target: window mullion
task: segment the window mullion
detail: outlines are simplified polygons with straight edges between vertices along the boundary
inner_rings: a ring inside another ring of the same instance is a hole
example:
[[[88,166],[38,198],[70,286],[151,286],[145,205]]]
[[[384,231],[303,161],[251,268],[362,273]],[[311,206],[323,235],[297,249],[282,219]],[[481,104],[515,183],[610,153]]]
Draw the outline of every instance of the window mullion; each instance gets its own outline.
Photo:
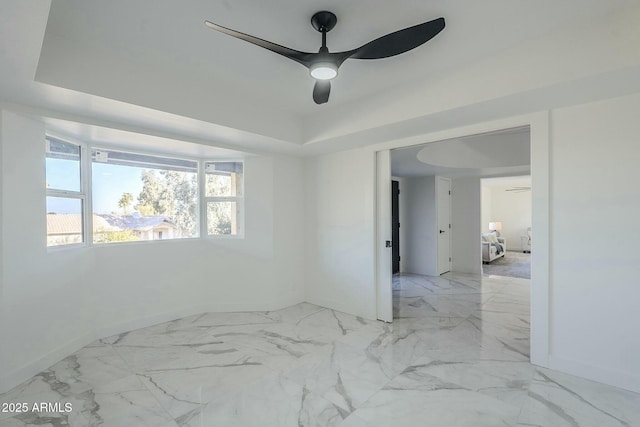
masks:
[[[201,159],[198,166],[199,167],[198,174],[198,184],[199,220],[199,224],[200,238],[206,237],[208,233],[207,226],[207,219],[206,212],[207,214],[206,188],[206,180],[205,163]]]
[[[83,213],[86,241],[86,245],[93,245],[93,227],[92,184],[92,178],[91,147],[84,144],[81,148],[81,173],[83,189],[86,196],[83,208]]]

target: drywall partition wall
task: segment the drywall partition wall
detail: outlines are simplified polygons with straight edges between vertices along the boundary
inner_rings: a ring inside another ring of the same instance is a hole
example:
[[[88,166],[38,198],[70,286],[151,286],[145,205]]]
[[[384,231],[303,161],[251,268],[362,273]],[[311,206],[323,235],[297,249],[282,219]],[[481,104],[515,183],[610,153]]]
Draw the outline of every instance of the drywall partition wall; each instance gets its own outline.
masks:
[[[46,249],[45,208],[44,126],[36,121],[3,110],[1,136],[2,142],[2,213],[3,227],[2,240],[3,252],[2,335],[0,339],[3,364],[0,368],[0,392],[36,373],[68,353],[60,349],[69,345],[74,349],[85,344],[92,339],[92,326],[89,315],[91,308],[88,303],[90,294],[87,281],[89,269],[93,262],[91,253],[85,249],[48,254]]]
[[[286,301],[287,306],[304,300],[305,262],[305,253],[304,249],[305,237],[305,230],[304,205],[305,195],[304,164],[301,159],[286,157],[275,157],[273,166],[274,170],[274,228],[277,232],[274,236],[274,267],[273,276],[281,278],[275,280],[271,298],[275,297],[280,301]]]
[[[522,192],[511,191],[514,187],[496,187],[490,187],[490,201],[491,211],[489,221],[501,221],[503,229],[500,231],[501,237],[505,237],[508,250],[522,251],[521,236],[526,236],[527,227],[531,227],[532,211],[531,191],[520,191]],[[488,229],[488,222],[486,225]]]
[[[481,233],[485,233],[489,232],[489,222],[491,222],[491,202],[492,192],[490,187],[485,186],[481,186],[481,222],[480,220]]]
[[[479,178],[460,178],[452,180],[452,271],[456,272],[481,274],[481,246],[480,237],[481,233],[480,214],[481,199],[480,194],[481,187]]]
[[[550,367],[640,392],[640,334],[634,318],[640,301],[640,254],[637,243],[640,239],[639,217],[640,207],[640,169],[637,164],[640,157],[640,122],[637,115],[640,110],[640,94],[556,110],[551,114],[551,230],[551,306]],[[534,236],[532,256],[536,255]],[[594,240],[594,230],[601,237]]]
[[[375,152],[362,150],[348,150],[308,159],[306,165],[306,264],[306,301],[371,319],[376,319],[375,252],[374,196],[375,192]]]
[[[132,243],[48,251],[45,245],[45,178],[44,125],[38,121],[5,111],[2,117],[2,164],[3,278],[1,347],[0,392],[5,391],[97,338],[205,311],[274,310],[303,301],[302,229],[303,223],[302,160],[288,157],[248,157],[245,164],[246,235],[244,239],[203,239]]]
[[[405,179],[401,209],[406,212],[405,228],[406,249],[404,255],[403,272],[415,274],[438,275],[437,256],[437,220],[436,197],[436,177],[432,176],[425,177],[413,177]]]

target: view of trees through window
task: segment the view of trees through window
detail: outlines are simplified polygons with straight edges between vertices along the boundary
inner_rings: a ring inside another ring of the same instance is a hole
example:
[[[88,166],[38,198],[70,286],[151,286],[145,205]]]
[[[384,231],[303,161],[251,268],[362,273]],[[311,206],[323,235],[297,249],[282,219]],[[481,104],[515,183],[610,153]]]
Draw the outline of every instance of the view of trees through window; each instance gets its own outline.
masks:
[[[105,149],[89,148],[47,136],[46,143],[46,174],[47,246],[82,244],[88,240],[96,244],[137,241],[192,238],[200,236],[201,220],[203,233],[212,236],[242,236],[244,200],[243,196],[243,161],[205,161],[202,177],[199,174],[199,161]],[[91,174],[86,174],[85,165],[90,166]],[[199,185],[203,185],[203,195],[199,194]],[[86,193],[86,185],[92,190]],[[83,160],[85,154],[91,159]]]
[[[205,166],[206,177],[205,186],[205,193],[207,224],[207,234],[212,235],[238,235],[242,233],[239,229],[243,188],[243,162],[207,162]]]
[[[119,241],[153,240],[198,237],[198,183],[197,162],[193,161],[102,150],[92,150],[92,161],[93,243],[103,243]]]

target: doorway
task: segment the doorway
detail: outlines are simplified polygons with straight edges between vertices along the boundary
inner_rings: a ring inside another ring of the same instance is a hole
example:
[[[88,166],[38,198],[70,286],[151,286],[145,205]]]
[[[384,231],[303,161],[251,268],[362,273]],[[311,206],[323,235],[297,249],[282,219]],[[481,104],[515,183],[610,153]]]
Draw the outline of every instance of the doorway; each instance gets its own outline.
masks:
[[[451,260],[452,262],[451,252],[451,180],[446,178],[438,177],[437,182],[436,196],[437,212],[438,235],[437,242],[437,256],[438,274],[441,275],[451,271]]]
[[[384,238],[391,240],[390,198],[391,194],[391,174],[392,170],[390,150],[412,147],[450,139],[498,132],[502,129],[525,127],[530,128],[530,144],[532,187],[532,228],[536,234],[535,251],[532,251],[531,322],[531,362],[540,366],[548,366],[549,350],[549,317],[549,200],[549,116],[543,112],[487,123],[482,123],[421,136],[420,139],[390,142],[383,148],[378,147],[377,156],[376,180],[378,190],[376,198],[377,212],[376,229],[378,238],[376,242],[378,262],[377,267],[378,318],[385,320],[391,316],[381,316],[380,313],[389,313],[393,303],[391,299],[391,249],[384,250]],[[471,251],[480,257],[480,249],[473,249]],[[480,220],[476,228],[480,231]],[[407,253],[403,253],[402,262]],[[452,260],[455,266],[455,254]]]
[[[483,240],[482,272],[486,275],[527,279],[531,278],[530,266],[532,235],[531,176],[527,175],[481,179],[481,223]],[[495,237],[501,242],[497,245],[488,242]],[[502,247],[503,251],[497,252],[498,247]]]

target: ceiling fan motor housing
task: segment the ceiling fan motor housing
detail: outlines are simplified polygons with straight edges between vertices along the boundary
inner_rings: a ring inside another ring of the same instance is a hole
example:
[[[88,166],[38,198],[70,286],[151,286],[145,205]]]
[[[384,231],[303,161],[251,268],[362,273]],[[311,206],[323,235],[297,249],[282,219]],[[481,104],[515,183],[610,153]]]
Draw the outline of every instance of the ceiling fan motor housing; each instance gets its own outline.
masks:
[[[311,19],[311,24],[317,31],[325,33],[331,31],[335,26],[337,22],[337,16],[331,12],[327,11],[321,11],[314,14]]]

